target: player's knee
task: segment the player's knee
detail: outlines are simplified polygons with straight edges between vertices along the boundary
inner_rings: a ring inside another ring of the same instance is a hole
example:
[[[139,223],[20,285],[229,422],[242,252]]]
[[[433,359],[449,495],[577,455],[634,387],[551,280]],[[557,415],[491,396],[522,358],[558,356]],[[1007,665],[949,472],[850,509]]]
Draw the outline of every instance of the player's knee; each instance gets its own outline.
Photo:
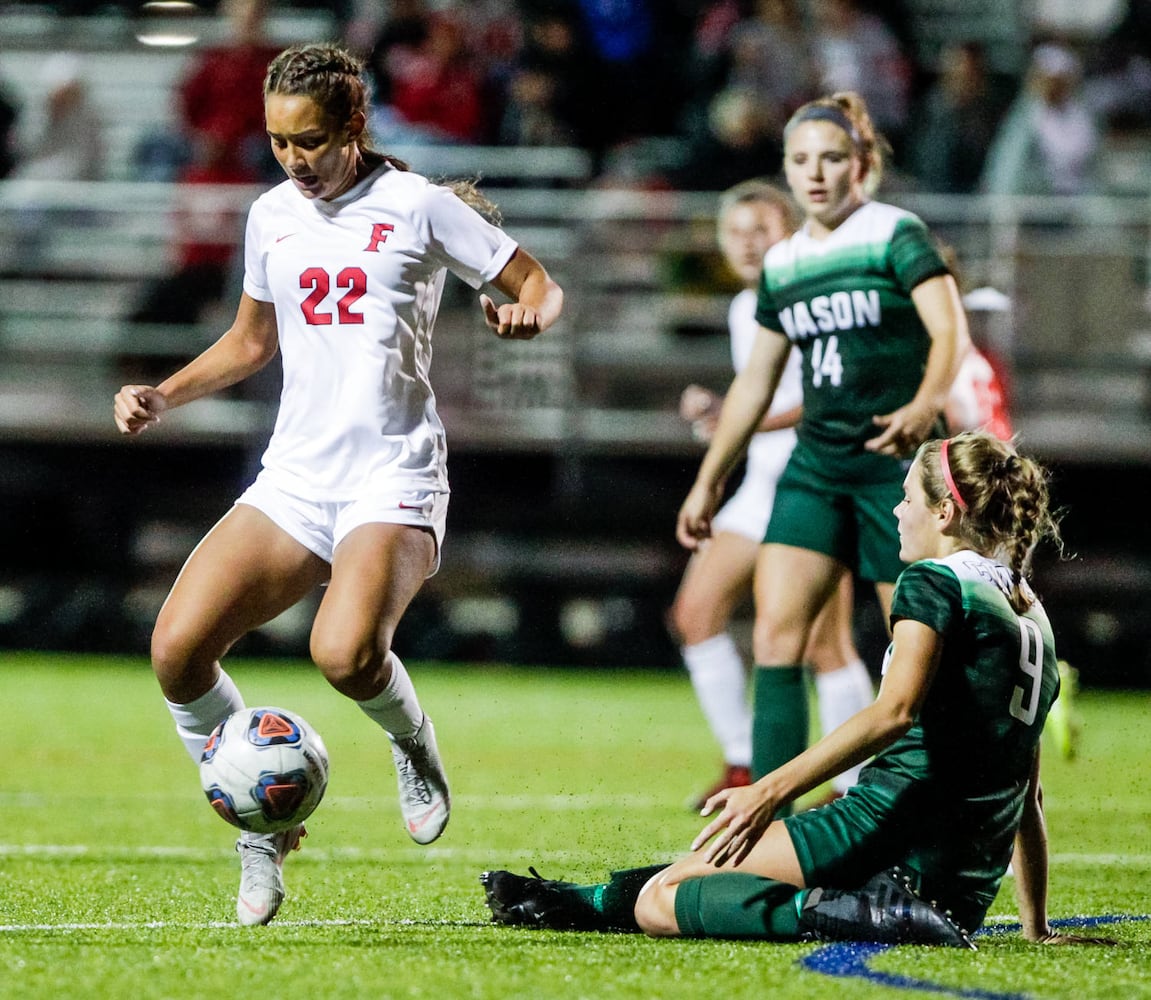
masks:
[[[726,624],[724,617],[718,610],[714,595],[708,600],[690,593],[680,593],[668,612],[668,626],[677,642],[685,646],[692,646],[705,641],[720,633]]]
[[[657,880],[646,887],[641,893],[635,905],[634,914],[637,925],[645,934],[655,937],[678,936],[680,932],[675,916],[674,903],[676,886],[663,884]]]
[[[766,664],[784,664],[801,662],[810,632],[810,623],[775,621],[763,615],[758,615],[754,625],[753,632],[754,657],[757,663]]]
[[[676,598],[668,612],[667,619],[668,629],[675,641],[682,645],[691,645],[693,641],[694,624],[693,609],[688,601],[681,596]]]
[[[313,660],[331,686],[346,696],[358,699],[368,698],[378,693],[380,685],[388,679],[383,674],[389,650],[383,647],[375,637],[358,637],[326,633],[313,633],[310,644],[310,653]]]
[[[833,672],[858,659],[858,654],[849,638],[845,641],[839,636],[815,631],[807,644],[804,662],[810,664],[816,673]]]
[[[183,623],[161,614],[152,634],[150,646],[151,665],[165,697],[174,703],[185,703],[202,693],[205,684],[210,685],[214,662],[217,658],[215,651],[207,648],[203,636]]]
[[[157,623],[152,634],[150,646],[151,663],[156,676],[163,682],[165,678],[172,677],[178,674],[181,666],[187,659],[187,644],[180,638],[175,630],[169,627],[165,627],[161,621]]]

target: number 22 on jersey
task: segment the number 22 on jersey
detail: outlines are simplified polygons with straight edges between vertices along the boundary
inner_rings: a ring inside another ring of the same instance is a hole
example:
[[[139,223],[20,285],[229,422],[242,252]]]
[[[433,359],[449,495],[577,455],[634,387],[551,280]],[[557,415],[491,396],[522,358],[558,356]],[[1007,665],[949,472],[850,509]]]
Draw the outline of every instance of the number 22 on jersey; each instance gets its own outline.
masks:
[[[300,274],[299,284],[301,289],[311,290],[301,303],[301,310],[308,325],[324,326],[333,324],[333,306],[339,325],[360,325],[364,323],[364,315],[352,307],[367,293],[367,275],[360,267],[344,267],[336,274],[334,283],[328,270],[318,267],[309,267]],[[332,294],[333,283],[338,292]],[[341,295],[339,289],[346,289]]]

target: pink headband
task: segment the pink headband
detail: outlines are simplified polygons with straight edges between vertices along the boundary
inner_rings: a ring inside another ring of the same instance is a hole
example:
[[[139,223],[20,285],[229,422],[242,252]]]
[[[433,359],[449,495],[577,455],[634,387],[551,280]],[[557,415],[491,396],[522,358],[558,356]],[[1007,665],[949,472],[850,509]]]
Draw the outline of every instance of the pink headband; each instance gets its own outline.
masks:
[[[948,452],[950,439],[946,439],[941,442],[940,453],[941,469],[945,484],[952,497],[961,511],[967,512],[968,506],[961,496],[954,479],[949,465]]]

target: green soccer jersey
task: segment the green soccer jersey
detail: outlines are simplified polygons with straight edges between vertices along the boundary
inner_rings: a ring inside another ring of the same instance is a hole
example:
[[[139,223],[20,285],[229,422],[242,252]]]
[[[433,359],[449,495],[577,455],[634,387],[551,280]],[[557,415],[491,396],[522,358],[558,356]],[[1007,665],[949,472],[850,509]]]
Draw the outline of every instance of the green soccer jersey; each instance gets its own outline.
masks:
[[[910,293],[919,283],[948,271],[926,226],[914,214],[887,204],[868,201],[823,240],[815,240],[804,229],[767,251],[755,318],[762,326],[783,333],[799,348],[803,359],[804,415],[798,430],[796,461],[813,470],[833,470],[839,480],[872,481],[902,475],[893,459],[864,451],[863,444],[878,433],[871,417],[895,410],[912,400],[922,381],[931,340],[913,304]]]
[[[968,550],[941,559],[917,562],[900,574],[893,597],[892,622],[907,618],[923,623],[942,636],[943,654],[929,692],[913,728],[866,767],[860,777],[906,824],[900,832],[909,834],[905,862],[941,889],[943,883],[958,896],[977,896],[990,904],[1009,861],[1040,733],[1060,683],[1051,627],[1038,600],[1020,615],[1007,602],[1012,578],[1006,566]]]

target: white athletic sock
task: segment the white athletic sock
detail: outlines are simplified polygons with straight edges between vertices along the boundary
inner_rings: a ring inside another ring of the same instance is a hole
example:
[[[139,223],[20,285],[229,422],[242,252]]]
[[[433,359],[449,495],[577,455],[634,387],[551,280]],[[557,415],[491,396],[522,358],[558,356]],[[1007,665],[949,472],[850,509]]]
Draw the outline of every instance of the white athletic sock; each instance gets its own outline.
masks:
[[[875,694],[871,679],[863,662],[858,659],[834,671],[814,674],[822,733],[827,734],[873,702]],[[862,763],[833,778],[832,785],[836,791],[843,793],[857,782]]]
[[[216,726],[234,712],[246,706],[243,698],[230,676],[221,669],[217,681],[207,693],[187,704],[177,704],[164,700],[176,724],[177,732],[194,762],[198,766],[208,737]]]
[[[699,703],[712,732],[720,745],[726,764],[749,767],[751,759],[751,711],[748,703],[747,676],[743,659],[731,635],[725,632],[695,644],[682,647],[681,654],[690,676]]]
[[[392,671],[390,680],[382,692],[371,699],[355,702],[362,711],[394,738],[405,738],[415,735],[421,727],[424,717],[412,682],[404,666],[393,651],[390,655]]]

